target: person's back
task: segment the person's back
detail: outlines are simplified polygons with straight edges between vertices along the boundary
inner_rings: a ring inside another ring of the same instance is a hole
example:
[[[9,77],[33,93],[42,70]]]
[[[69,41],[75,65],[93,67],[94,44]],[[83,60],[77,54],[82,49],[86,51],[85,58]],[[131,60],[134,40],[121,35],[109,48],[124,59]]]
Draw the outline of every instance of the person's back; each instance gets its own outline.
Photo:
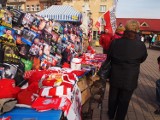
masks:
[[[132,21],[128,21],[125,27],[125,31],[122,38],[118,39],[115,39],[111,44],[108,55],[108,60],[111,60],[111,65],[110,82],[109,97],[108,110],[108,114],[110,119],[121,120],[125,120],[125,117],[127,113],[129,103],[133,93],[138,83],[138,78],[140,70],[140,64],[145,61],[145,60],[147,56],[147,50],[145,44],[141,41],[138,38],[139,23],[137,21],[131,20]]]
[[[112,83],[117,82],[113,85],[117,85],[120,87],[124,87],[128,89],[132,89],[136,87],[137,85],[138,76],[139,72],[140,63],[144,61],[146,58],[146,48],[143,42],[142,42],[138,40],[131,40],[127,38],[122,38],[115,41],[114,48],[113,52],[111,56],[112,62],[112,73],[111,80],[110,80]]]

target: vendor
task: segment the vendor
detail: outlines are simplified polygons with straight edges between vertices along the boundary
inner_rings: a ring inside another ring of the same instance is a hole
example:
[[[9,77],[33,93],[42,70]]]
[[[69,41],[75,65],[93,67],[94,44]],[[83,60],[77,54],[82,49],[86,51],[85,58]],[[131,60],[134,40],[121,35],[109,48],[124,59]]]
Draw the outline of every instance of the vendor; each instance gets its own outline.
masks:
[[[61,55],[62,55],[61,65],[64,65],[62,64],[66,63],[70,64],[72,56],[71,50],[72,44],[70,43],[62,53]]]

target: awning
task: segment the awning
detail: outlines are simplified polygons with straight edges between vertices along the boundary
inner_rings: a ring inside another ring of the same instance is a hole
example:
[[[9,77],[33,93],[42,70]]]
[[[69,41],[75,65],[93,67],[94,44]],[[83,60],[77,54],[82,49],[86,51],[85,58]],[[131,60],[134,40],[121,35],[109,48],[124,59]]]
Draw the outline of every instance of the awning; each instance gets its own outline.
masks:
[[[53,19],[57,21],[67,21],[76,22],[80,22],[81,20],[82,14],[78,11],[76,10],[72,7],[68,5],[52,5],[52,6],[44,10],[37,13],[35,13],[43,17],[47,17],[49,19]]]

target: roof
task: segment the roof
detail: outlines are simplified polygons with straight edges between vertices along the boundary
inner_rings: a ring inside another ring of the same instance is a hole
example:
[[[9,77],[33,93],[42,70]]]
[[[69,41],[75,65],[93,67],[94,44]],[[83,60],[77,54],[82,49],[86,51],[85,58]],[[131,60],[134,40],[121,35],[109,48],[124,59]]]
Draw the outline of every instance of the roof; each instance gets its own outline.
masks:
[[[160,32],[160,19],[150,19],[136,18],[117,18],[117,25],[121,23],[124,25],[125,25],[127,21],[133,19],[131,20],[135,20],[139,21],[140,25],[140,30],[145,31],[151,31]]]
[[[49,19],[53,19],[57,21],[68,21],[75,22],[79,22],[81,21],[81,17],[82,17],[81,13],[73,8],[72,6],[66,5],[52,5],[52,6],[46,9],[44,9],[44,10],[37,13],[35,13],[43,17],[47,17]]]

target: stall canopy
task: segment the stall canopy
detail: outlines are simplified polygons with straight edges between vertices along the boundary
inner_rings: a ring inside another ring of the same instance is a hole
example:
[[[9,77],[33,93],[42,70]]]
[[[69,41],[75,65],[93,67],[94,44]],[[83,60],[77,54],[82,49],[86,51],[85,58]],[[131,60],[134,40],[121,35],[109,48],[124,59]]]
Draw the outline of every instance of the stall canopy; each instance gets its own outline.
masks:
[[[52,5],[52,6],[44,10],[37,13],[39,15],[43,17],[47,17],[49,19],[53,19],[57,21],[62,21],[66,22],[64,21],[77,22],[81,22],[82,15],[79,11],[75,10],[72,6],[66,5]]]

